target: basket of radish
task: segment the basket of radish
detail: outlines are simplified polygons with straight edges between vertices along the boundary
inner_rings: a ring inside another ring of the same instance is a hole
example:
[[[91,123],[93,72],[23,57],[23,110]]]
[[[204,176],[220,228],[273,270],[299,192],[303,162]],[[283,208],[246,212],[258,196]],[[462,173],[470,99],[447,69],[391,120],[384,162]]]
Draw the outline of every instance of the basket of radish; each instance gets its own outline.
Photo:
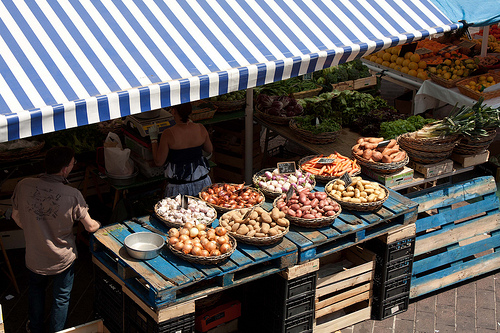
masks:
[[[308,172],[304,172],[300,170],[297,170],[293,173],[280,174],[277,168],[268,168],[260,171],[253,175],[253,182],[254,186],[260,189],[265,196],[269,198],[277,198],[280,194],[285,193],[289,190],[291,186],[298,190],[307,189],[311,190],[316,186],[315,176]]]

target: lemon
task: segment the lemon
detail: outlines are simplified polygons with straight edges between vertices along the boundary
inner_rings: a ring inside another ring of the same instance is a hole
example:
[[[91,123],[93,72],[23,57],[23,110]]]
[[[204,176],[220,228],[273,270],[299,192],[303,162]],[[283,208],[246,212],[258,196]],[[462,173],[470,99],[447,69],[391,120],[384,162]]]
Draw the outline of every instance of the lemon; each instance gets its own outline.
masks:
[[[495,79],[491,76],[488,76],[486,80],[489,82],[493,82],[494,80]]]

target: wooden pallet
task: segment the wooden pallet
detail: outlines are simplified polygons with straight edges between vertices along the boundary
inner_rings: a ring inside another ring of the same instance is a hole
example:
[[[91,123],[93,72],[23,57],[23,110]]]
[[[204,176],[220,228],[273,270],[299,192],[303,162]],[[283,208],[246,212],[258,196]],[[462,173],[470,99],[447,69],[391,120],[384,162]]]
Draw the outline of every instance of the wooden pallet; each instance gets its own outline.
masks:
[[[379,210],[372,212],[360,212],[344,210],[335,220],[331,226],[311,229],[291,226],[290,231],[285,237],[299,247],[298,262],[302,263],[315,258],[319,258],[354,245],[360,242],[380,236],[395,228],[412,223],[416,220],[417,214],[417,204],[405,197],[394,191],[389,190],[390,196]],[[317,185],[315,189],[320,191],[325,188],[321,185]],[[266,202],[265,208],[269,209],[270,204]]]
[[[315,327],[314,332],[320,333],[325,332],[332,332],[371,318],[371,307],[373,287],[373,278],[375,266],[375,254],[368,250],[355,246],[341,252],[320,259],[320,264],[316,289]]]
[[[276,273],[297,263],[297,248],[291,241],[284,239],[276,245],[256,246],[240,243],[228,261],[218,265],[202,265],[189,263],[171,253],[166,246],[159,257],[149,260],[136,260],[128,256],[123,244],[125,238],[132,232],[148,231],[137,224],[126,220],[123,224],[116,224],[105,227],[93,234],[91,250],[95,260],[102,264],[110,274],[116,275],[129,290],[146,304],[155,309],[163,307],[208,295],[236,285]],[[152,218],[142,216],[141,220],[147,221],[152,226],[163,231],[168,231],[161,223]]]
[[[421,195],[414,193],[410,194],[413,201],[419,203],[418,212],[427,215],[416,220],[416,236],[415,251],[411,284],[410,297],[414,298],[497,269],[500,265],[500,208],[499,200],[495,193],[496,185],[493,177],[480,177],[443,188]]]

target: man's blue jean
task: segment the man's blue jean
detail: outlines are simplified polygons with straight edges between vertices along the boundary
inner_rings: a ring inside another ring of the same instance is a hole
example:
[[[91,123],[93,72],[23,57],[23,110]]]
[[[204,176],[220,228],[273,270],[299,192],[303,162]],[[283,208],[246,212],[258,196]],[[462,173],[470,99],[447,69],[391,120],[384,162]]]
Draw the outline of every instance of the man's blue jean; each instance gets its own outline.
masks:
[[[58,274],[49,276],[37,274],[29,270],[29,318],[30,322],[29,327],[32,333],[44,332],[43,326],[44,322],[44,310],[46,289],[51,279],[53,286],[53,296],[51,313],[50,318],[50,332],[56,332],[64,329],[68,311],[70,296],[74,279],[74,263],[69,268]]]

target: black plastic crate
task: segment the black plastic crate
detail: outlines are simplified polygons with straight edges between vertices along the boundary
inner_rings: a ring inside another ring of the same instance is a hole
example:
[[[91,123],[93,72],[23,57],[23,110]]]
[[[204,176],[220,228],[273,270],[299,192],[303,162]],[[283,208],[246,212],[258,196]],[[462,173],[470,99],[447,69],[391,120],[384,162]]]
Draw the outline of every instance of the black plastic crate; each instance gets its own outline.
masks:
[[[408,256],[413,256],[414,252],[415,244],[415,237],[408,237],[408,238],[391,243],[387,245],[387,249],[386,262],[390,262],[397,259]]]
[[[372,319],[381,320],[385,319],[392,316],[405,312],[408,308],[409,302],[409,293],[393,299],[384,301],[380,301],[375,298],[374,299],[372,307]]]
[[[407,275],[398,279],[383,283],[379,283],[379,281],[374,281],[374,295],[382,300],[382,301],[397,297],[409,293],[410,289],[411,279],[411,275]]]
[[[284,321],[274,320],[269,321],[266,325],[263,331],[270,333],[302,333],[313,332],[314,318],[314,311],[309,311],[301,316],[295,317]]]
[[[398,279],[407,275],[411,275],[412,271],[413,261],[413,256],[408,256],[392,261],[388,263],[384,263],[382,258],[378,255],[377,258],[375,272],[375,279],[383,282],[387,282],[394,279]]]
[[[121,288],[121,285],[115,281],[100,269],[95,266],[94,273],[94,286],[95,290],[94,307],[97,317],[100,317],[111,333],[123,333],[123,299],[124,295]]]
[[[284,321],[292,318],[297,317],[314,310],[315,304],[315,292],[310,292],[302,294],[301,293],[301,297],[287,300],[283,299],[283,297],[276,296],[268,299],[266,302],[267,303],[266,308],[269,312],[273,313],[271,320]]]
[[[123,332],[128,333],[195,333],[195,313],[188,314],[158,323],[151,317],[138,305],[135,302],[125,295],[125,328]]]
[[[285,292],[284,294],[287,300],[292,299],[308,293],[312,291],[315,291],[316,287],[316,282],[317,278],[316,276],[316,272],[304,275],[291,280],[287,280],[282,277],[278,275],[273,276],[276,280],[280,280]],[[281,289],[279,292],[281,293]]]

